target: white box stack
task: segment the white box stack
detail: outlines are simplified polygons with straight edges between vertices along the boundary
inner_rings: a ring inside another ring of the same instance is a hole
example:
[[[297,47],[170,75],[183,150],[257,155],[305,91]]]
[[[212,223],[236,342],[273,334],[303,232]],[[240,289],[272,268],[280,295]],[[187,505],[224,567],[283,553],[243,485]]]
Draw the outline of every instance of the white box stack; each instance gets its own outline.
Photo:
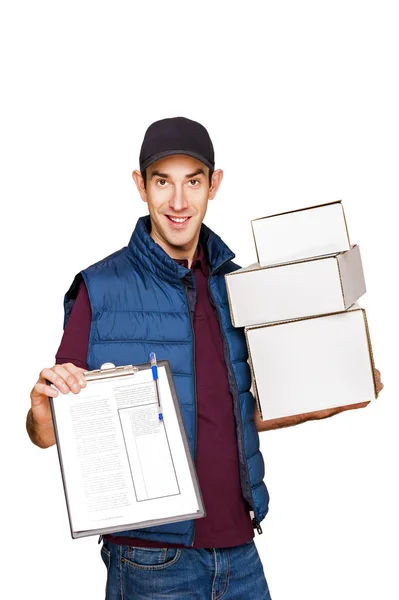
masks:
[[[262,218],[252,221],[258,263],[225,275],[233,326],[244,327],[257,404],[263,420],[275,419],[337,407],[359,404],[377,397],[377,391],[372,350],[365,310],[356,303],[366,290],[359,246],[350,244],[342,203],[338,201]]]

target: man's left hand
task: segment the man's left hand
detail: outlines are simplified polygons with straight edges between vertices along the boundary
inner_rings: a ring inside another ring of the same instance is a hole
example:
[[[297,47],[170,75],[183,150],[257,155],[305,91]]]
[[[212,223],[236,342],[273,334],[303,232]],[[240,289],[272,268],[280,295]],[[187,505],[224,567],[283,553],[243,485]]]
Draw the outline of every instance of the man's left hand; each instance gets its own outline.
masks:
[[[295,425],[301,423],[311,420],[324,419],[340,413],[347,410],[351,410],[366,407],[371,401],[367,401],[365,402],[342,406],[335,408],[316,411],[309,413],[296,415],[289,417],[283,417],[278,419],[266,420],[261,420],[258,409],[255,410],[254,421],[258,431],[262,431]],[[374,369],[375,375],[377,393],[380,393],[384,386],[384,385],[381,381],[381,374],[378,369]]]
[[[383,389],[384,385],[381,381],[381,374],[379,370],[375,368],[374,371],[375,371],[377,387],[377,393],[378,393]]]
[[[322,419],[337,414],[346,410],[348,410],[366,407],[371,401],[367,401],[361,403],[344,406],[336,408],[319,411],[315,414],[315,418]],[[377,393],[378,394],[380,393],[384,386],[381,380],[381,374],[379,370],[375,368],[374,370],[375,374]]]

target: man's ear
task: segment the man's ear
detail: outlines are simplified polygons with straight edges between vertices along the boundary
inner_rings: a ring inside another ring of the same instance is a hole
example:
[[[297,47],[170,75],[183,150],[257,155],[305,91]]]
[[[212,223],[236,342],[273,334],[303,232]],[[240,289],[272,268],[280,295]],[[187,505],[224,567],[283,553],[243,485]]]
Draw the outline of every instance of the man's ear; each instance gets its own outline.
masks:
[[[220,169],[213,171],[211,182],[211,185],[209,191],[209,200],[212,200],[216,194],[222,181],[224,172]]]
[[[147,193],[145,187],[143,176],[139,170],[135,170],[132,172],[132,176],[137,188],[142,200],[147,203]]]

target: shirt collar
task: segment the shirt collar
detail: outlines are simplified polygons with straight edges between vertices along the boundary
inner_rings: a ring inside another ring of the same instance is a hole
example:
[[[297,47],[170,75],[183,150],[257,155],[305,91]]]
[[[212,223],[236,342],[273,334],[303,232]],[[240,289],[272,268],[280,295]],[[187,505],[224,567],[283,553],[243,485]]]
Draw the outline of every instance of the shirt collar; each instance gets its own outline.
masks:
[[[203,245],[199,242],[193,259],[191,267],[194,271],[195,268],[200,268],[204,275],[207,276],[209,273],[209,268],[207,258],[206,258]],[[188,259],[174,259],[176,263],[184,267],[188,268]]]

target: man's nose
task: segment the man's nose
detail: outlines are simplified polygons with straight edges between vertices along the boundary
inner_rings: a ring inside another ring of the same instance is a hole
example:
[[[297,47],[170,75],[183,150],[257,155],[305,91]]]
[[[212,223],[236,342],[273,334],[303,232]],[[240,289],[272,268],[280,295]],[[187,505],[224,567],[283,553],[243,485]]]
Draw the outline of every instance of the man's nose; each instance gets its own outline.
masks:
[[[169,203],[171,208],[176,211],[180,211],[185,209],[186,207],[187,209],[188,204],[184,189],[180,187],[176,186],[174,189],[174,192],[171,198]]]

